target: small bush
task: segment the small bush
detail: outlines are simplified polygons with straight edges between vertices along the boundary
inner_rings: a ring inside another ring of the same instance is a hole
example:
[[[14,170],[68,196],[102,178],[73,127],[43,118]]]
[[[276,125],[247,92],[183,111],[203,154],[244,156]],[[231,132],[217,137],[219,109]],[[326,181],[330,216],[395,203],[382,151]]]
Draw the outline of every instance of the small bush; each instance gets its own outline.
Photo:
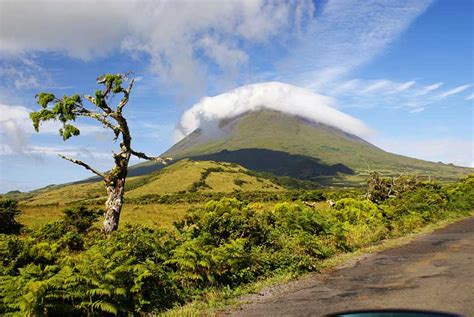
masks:
[[[63,221],[66,226],[70,226],[76,228],[77,232],[82,233],[86,232],[103,213],[98,210],[93,210],[88,208],[84,206],[77,206],[79,207],[68,208],[63,211],[64,215],[63,217]]]
[[[22,225],[16,221],[15,217],[19,215],[22,212],[18,208],[18,202],[10,199],[0,200],[0,233],[9,234],[14,234],[18,233],[22,227]]]

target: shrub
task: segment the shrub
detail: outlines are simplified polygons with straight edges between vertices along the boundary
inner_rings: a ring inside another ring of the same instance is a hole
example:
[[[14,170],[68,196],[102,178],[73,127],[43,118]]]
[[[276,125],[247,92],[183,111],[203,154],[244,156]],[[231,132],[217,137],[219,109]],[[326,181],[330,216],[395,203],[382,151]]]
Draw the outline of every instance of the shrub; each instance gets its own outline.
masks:
[[[393,216],[397,219],[410,214],[416,214],[422,217],[425,222],[429,222],[446,217],[446,210],[448,199],[447,193],[445,191],[440,185],[432,182],[427,182],[422,184],[421,184],[414,190],[405,192],[396,198],[388,201],[385,203],[393,210]]]
[[[383,214],[382,210],[378,208],[378,206],[370,201],[366,200],[358,200],[351,198],[345,198],[336,202],[334,209],[334,216],[340,221],[344,223],[346,222],[353,225],[360,223],[365,223],[380,222],[383,218]]]
[[[63,212],[64,213],[63,220],[64,224],[69,227],[73,227],[80,233],[86,232],[93,224],[102,214],[103,212],[96,210],[89,209],[84,206],[75,207],[64,209]]]
[[[459,182],[451,185],[447,187],[446,191],[447,199],[448,199],[447,206],[450,210],[455,210],[461,212],[468,212],[474,209],[474,175],[470,175]]]
[[[276,216],[276,225],[280,227],[282,231],[289,233],[295,231],[304,231],[315,235],[322,234],[326,234],[328,231],[329,225],[322,215],[316,210],[304,207],[298,204],[281,203],[276,205],[274,208],[274,212]]]
[[[63,210],[63,215],[60,220],[48,223],[31,232],[31,236],[37,239],[54,242],[73,251],[79,251],[84,249],[86,236],[84,234],[89,232],[92,227],[93,223],[97,220],[101,213],[100,211],[89,209],[83,206],[81,206],[68,208]],[[97,237],[93,235],[92,239],[96,239]]]
[[[18,202],[10,199],[0,200],[0,233],[8,234],[12,234],[19,233],[20,229],[21,229],[22,225],[16,221],[15,217],[19,215],[22,212],[18,208]]]

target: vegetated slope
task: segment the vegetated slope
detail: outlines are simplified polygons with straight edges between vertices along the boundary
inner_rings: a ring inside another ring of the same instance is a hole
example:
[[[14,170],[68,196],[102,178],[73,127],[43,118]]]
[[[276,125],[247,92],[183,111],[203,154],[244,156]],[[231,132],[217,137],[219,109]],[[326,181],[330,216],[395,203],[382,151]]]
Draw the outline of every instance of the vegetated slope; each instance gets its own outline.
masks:
[[[336,128],[272,110],[260,109],[232,119],[222,120],[212,133],[198,129],[170,148],[162,155],[178,159],[185,157],[234,162],[248,168],[312,180],[343,175],[345,180],[357,179],[357,176],[366,175],[369,170],[376,170],[388,175],[411,174],[430,176],[446,180],[453,180],[473,172],[473,169],[438,163],[430,162],[389,153],[356,136]],[[154,163],[148,162],[133,167],[138,170],[151,167]],[[275,165],[278,160],[281,164]]]
[[[137,198],[147,195],[160,195],[191,191],[206,192],[258,191],[278,191],[284,188],[267,179],[249,175],[248,170],[239,165],[230,163],[206,161],[196,161],[184,159],[153,173],[127,179],[125,198]],[[102,181],[71,184],[56,186],[48,190],[39,190],[36,194],[24,201],[24,204],[29,206],[54,204],[63,205],[81,201],[102,198],[106,196]]]
[[[167,167],[148,179],[146,184],[126,192],[126,197],[134,198],[146,195],[167,194],[189,191],[218,192],[231,192],[236,190],[249,191],[253,190],[268,191],[282,190],[283,188],[267,179],[262,179],[246,174],[248,170],[236,164],[208,161],[195,161],[186,159],[178,162]]]

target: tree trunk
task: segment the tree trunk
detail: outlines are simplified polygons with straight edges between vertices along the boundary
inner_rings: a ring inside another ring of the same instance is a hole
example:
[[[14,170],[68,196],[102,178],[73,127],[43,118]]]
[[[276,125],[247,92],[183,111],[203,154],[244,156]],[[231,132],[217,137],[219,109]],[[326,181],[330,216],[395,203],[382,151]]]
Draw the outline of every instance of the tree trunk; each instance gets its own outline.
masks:
[[[121,178],[107,184],[106,188],[108,196],[106,203],[106,210],[104,216],[103,230],[106,235],[109,235],[118,228],[120,215],[122,209],[123,203],[123,199],[125,182],[125,178]]]

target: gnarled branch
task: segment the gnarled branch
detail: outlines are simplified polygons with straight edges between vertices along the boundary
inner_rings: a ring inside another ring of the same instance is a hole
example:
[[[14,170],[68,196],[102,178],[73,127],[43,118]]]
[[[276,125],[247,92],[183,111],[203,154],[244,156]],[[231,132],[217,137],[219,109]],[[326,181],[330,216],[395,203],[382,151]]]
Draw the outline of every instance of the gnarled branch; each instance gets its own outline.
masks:
[[[96,99],[90,95],[84,95],[84,98],[88,100],[88,101],[94,105],[96,105]]]
[[[120,132],[120,127],[114,125],[110,122],[107,120],[105,116],[95,112],[89,111],[88,109],[82,108],[79,112],[80,115],[89,117],[93,119],[95,119],[100,122],[106,127],[110,128],[113,132],[115,136],[114,139],[115,140],[117,139],[121,131]]]
[[[117,113],[121,113],[124,107],[128,102],[130,93],[133,87],[134,81],[134,79],[132,79],[127,89],[125,90],[123,90],[124,96],[117,107]]]
[[[145,159],[146,160],[155,161],[165,165],[168,164],[169,161],[172,161],[172,158],[153,157],[148,156],[144,153],[143,152],[139,152],[132,150],[131,149],[131,154],[139,158]]]
[[[97,107],[103,110],[106,114],[110,114],[112,111],[112,110],[108,105],[104,97],[102,104],[98,104],[97,101],[97,99],[89,95],[84,95],[84,98]]]
[[[82,166],[87,169],[94,173],[100,177],[105,178],[105,175],[102,173],[93,168],[87,164],[79,160],[67,157],[61,154],[59,154],[57,155],[64,159],[76,164]]]

